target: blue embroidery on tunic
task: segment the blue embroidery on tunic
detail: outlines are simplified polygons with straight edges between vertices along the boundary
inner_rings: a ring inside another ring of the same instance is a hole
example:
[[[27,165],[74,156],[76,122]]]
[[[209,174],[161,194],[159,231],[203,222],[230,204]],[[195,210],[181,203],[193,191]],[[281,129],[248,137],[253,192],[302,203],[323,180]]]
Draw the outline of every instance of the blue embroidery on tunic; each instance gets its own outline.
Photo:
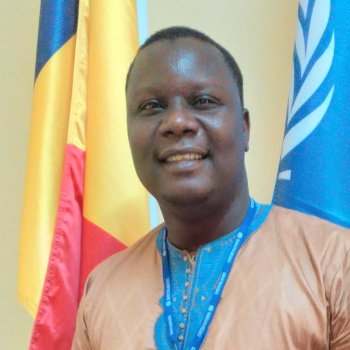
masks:
[[[173,311],[177,329],[177,337],[182,339],[180,350],[185,350],[191,343],[197,332],[209,305],[210,300],[223,267],[225,260],[237,231],[235,231],[199,248],[197,253],[195,262],[189,259],[189,254],[183,251],[178,249],[168,242],[171,274],[171,280],[173,293],[172,296],[174,308]],[[157,349],[162,350],[175,350],[174,346],[169,336],[164,316],[163,312],[155,324],[155,338]],[[249,236],[259,228],[265,220],[272,206],[259,204],[257,203],[258,209],[252,224],[249,230]],[[160,234],[158,234],[156,245],[160,252],[162,248],[162,238]],[[164,310],[164,296],[158,301]],[[187,312],[182,312],[184,308]]]

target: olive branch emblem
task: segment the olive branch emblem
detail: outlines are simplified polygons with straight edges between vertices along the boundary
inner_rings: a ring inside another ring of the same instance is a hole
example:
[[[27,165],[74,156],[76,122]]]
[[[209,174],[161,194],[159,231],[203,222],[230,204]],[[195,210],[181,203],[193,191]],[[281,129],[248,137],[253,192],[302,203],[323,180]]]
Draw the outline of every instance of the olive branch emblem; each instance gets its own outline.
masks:
[[[313,65],[309,67],[312,58],[319,45],[329,23],[331,6],[331,0],[316,0],[313,9],[309,8],[309,0],[300,0],[300,8],[305,19],[312,10],[309,30],[307,37],[304,34],[303,27],[300,19],[298,19],[296,40],[295,45],[295,55],[299,60],[302,80],[304,78],[306,69],[310,68],[308,73],[299,91],[295,95],[294,88],[294,78],[295,68],[293,63],[291,84],[287,112],[287,126],[302,106],[313,97],[318,89],[325,80],[331,68],[333,62],[335,47],[335,41],[334,30],[329,44],[323,53]],[[316,109],[308,114],[299,122],[295,125],[286,133],[282,147],[281,160],[290,152],[313,132],[322,120],[328,109],[334,93],[334,84],[333,86],[325,99]],[[291,170],[285,170],[278,175],[278,179],[291,180]]]

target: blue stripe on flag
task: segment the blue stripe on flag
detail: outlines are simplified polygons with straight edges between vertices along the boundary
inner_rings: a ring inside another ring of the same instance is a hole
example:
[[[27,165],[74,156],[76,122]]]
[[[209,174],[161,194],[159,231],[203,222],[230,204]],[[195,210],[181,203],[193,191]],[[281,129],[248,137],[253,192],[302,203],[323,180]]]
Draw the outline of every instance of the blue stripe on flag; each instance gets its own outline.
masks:
[[[39,28],[37,52],[35,75],[35,79],[36,79],[42,68],[54,53],[64,45],[75,33],[77,24],[78,0],[42,0],[41,4]]]
[[[298,26],[294,54],[293,74],[289,99],[285,134],[273,202],[279,205],[318,216],[343,226],[350,228],[350,71],[350,2],[341,0],[302,0],[299,6]]]

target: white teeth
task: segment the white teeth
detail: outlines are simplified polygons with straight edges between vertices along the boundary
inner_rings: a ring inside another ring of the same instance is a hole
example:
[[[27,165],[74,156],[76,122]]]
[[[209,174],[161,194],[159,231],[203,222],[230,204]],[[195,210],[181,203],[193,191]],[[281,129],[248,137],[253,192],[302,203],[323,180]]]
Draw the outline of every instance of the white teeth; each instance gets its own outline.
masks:
[[[189,153],[181,155],[175,155],[170,157],[165,160],[168,162],[172,162],[184,160],[198,160],[203,159],[203,156],[199,154]]]

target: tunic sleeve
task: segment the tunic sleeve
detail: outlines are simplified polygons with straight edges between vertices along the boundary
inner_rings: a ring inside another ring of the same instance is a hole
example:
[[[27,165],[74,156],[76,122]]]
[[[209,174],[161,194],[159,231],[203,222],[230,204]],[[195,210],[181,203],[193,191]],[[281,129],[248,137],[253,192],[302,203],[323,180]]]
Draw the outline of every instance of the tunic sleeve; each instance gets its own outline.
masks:
[[[330,345],[330,350],[350,350],[350,253],[348,249],[342,262],[336,272],[333,279],[330,292]]]
[[[85,320],[84,315],[84,307],[86,300],[86,296],[89,284],[89,278],[86,284],[84,294],[79,306],[77,317],[75,334],[74,335],[72,346],[71,350],[92,350],[92,348],[90,344],[88,331]]]

